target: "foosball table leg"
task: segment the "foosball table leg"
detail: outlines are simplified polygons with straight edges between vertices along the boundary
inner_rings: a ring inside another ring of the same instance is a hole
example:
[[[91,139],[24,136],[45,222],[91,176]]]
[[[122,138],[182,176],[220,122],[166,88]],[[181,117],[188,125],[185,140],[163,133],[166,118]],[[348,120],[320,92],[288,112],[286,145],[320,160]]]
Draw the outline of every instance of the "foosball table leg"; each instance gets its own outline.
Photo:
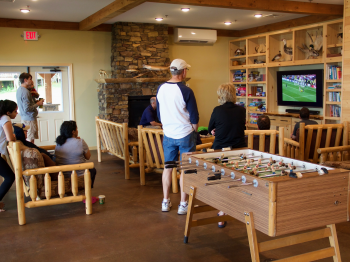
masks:
[[[245,220],[250,249],[252,262],[260,262],[259,253],[259,248],[254,224],[253,213],[251,212],[244,212],[245,216]]]
[[[336,262],[341,262],[341,258],[340,253],[338,241],[335,224],[332,224],[327,226],[330,230],[331,231],[331,235],[329,236],[330,246],[334,248],[334,253],[335,253],[333,257],[333,261]]]
[[[190,232],[192,219],[194,212],[194,202],[196,191],[196,187],[192,186],[191,185],[190,189],[188,207],[186,221],[184,236],[184,243],[188,243],[188,239]]]

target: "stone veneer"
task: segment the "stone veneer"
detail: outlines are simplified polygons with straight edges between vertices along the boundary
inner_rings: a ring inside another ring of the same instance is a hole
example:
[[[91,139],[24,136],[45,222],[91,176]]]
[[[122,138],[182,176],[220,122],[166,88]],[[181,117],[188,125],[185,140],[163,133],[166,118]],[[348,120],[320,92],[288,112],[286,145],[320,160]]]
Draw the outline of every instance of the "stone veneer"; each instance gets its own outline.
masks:
[[[170,65],[168,45],[168,25],[135,23],[123,22],[118,22],[113,25],[112,34],[112,54],[111,58],[112,78],[132,78],[139,74],[149,73],[140,77],[145,78],[160,78],[169,77],[169,71],[150,71],[143,68],[143,65],[166,66]],[[124,122],[128,122],[128,96],[150,95],[156,94],[157,88],[161,82],[156,82],[150,83],[144,82],[142,83],[127,83],[99,84],[98,92],[99,104],[99,117],[105,119],[120,123]],[[127,72],[126,69],[134,69],[139,70],[136,72]]]

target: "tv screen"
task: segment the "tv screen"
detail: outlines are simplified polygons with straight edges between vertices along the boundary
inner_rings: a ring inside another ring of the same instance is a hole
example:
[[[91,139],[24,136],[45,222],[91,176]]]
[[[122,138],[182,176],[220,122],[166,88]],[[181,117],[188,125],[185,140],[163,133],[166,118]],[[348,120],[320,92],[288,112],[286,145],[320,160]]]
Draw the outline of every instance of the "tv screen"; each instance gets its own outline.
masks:
[[[278,105],[291,106],[300,106],[319,107],[323,107],[323,71],[322,69],[316,70],[287,71],[281,71],[277,72],[277,85]]]

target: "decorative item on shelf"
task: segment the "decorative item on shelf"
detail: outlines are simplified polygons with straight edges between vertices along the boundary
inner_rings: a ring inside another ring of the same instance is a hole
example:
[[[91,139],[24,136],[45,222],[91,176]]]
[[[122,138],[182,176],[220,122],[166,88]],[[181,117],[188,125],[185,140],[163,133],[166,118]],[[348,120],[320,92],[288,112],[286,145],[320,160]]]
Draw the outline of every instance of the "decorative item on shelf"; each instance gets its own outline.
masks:
[[[273,61],[279,60],[282,56],[281,53],[281,51],[279,51],[279,54],[275,55],[272,60]]]
[[[244,45],[244,49],[238,48],[237,50],[236,48],[235,55],[236,56],[241,56],[246,54],[246,45]]]
[[[246,65],[246,61],[244,61],[240,64],[242,65]]]
[[[311,35],[307,32],[307,33],[310,38],[311,42],[309,46],[309,47],[310,50],[314,50],[318,52],[319,53],[320,53],[323,46],[323,38],[322,34],[318,35],[316,31],[316,35],[315,40],[313,40]]]
[[[236,48],[235,55],[236,56],[241,56],[245,54],[245,51],[242,49],[238,48],[237,50]]]
[[[240,62],[238,61],[233,61],[232,64],[232,66],[236,66],[240,65]]]
[[[257,54],[260,53],[266,53],[266,44],[258,44],[255,48],[255,50]]]
[[[169,70],[169,66],[157,66],[147,65],[143,65],[143,68],[145,68],[152,71],[162,71]]]
[[[293,52],[293,48],[291,47],[287,47],[287,40],[285,39],[280,40],[283,41],[284,45],[284,53],[288,55],[292,56]]]
[[[343,40],[343,33],[338,33],[337,36],[338,42],[339,40],[342,44]]]
[[[105,70],[101,69],[100,68],[99,73],[100,78],[108,78],[109,77]]]
[[[319,52],[313,49],[309,49],[305,44],[301,44],[303,45],[303,48],[302,48],[298,46],[297,46],[299,50],[305,53],[306,53],[307,57],[305,58],[308,59],[311,57],[311,58],[315,58],[319,56]]]
[[[267,62],[265,61],[259,61],[258,59],[254,59],[254,64],[262,64]]]

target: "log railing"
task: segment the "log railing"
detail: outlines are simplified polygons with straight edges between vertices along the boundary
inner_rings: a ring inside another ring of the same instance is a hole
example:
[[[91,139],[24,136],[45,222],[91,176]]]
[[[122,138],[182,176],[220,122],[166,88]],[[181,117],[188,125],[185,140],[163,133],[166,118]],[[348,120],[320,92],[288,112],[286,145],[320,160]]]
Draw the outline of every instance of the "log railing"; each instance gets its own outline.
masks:
[[[56,166],[40,168],[23,171],[22,166],[21,147],[19,142],[10,142],[8,148],[11,160],[15,170],[17,203],[19,225],[26,225],[25,207],[30,208],[55,205],[86,201],[86,214],[88,215],[92,214],[91,179],[89,169],[94,168],[94,163],[88,163],[78,164],[72,165]],[[42,175],[45,174],[44,182],[45,186],[45,200],[37,200],[37,175]],[[50,173],[59,173],[58,178],[58,188],[59,198],[55,198],[51,199],[51,180]],[[65,197],[65,180],[63,172],[72,172],[71,176],[72,192],[73,196]],[[84,176],[85,194],[78,196],[78,177],[76,171],[79,170],[85,170]],[[24,199],[23,176],[29,176],[30,191],[29,193],[31,201],[24,203]]]

